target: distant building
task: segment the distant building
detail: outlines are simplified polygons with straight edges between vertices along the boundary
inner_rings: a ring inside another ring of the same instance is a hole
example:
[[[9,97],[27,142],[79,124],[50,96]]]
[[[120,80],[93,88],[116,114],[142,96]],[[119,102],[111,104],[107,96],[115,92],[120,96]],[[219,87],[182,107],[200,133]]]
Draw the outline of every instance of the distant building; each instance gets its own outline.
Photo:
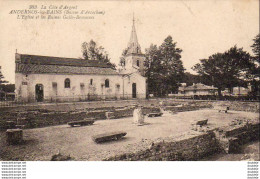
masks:
[[[240,96],[244,96],[249,95],[247,94],[251,91],[250,90],[249,88],[241,87],[234,87],[233,90],[233,95]]]
[[[251,85],[249,85],[248,88],[242,87],[236,86],[238,87],[233,87],[230,94],[230,91],[228,89],[224,89],[226,90],[222,91],[222,95],[225,96],[247,96],[251,91]]]
[[[221,91],[222,96],[230,96],[231,94],[228,88],[224,88],[226,89]]]
[[[126,57],[125,68],[119,71],[114,70],[111,65],[100,61],[68,58],[21,54],[15,53],[15,60],[16,65],[15,74],[15,84],[16,100],[25,102],[58,101],[84,101],[100,99],[107,99],[112,98],[119,99],[146,98],[146,78],[141,75],[143,68],[144,56],[141,52],[140,46],[138,42],[134,22],[130,40],[128,44]]]
[[[208,86],[201,83],[194,84],[190,86],[186,86],[185,82],[184,85],[183,83],[181,87],[180,85],[178,92],[178,95],[189,96],[200,96],[211,95],[215,95],[217,90],[217,88],[213,86]]]

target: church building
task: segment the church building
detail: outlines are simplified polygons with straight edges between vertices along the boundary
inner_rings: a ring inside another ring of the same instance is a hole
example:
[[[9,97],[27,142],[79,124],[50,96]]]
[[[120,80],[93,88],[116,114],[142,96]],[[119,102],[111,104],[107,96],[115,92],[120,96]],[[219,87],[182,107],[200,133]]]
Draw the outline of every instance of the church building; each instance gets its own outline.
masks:
[[[95,60],[89,60],[69,58],[21,54],[15,53],[15,60],[16,67],[15,72],[15,84],[16,100],[19,102],[42,102],[81,101],[116,99],[123,99],[146,98],[146,79],[143,75],[144,61],[145,58],[141,51],[137,38],[134,21],[133,22],[131,36],[126,51],[124,67],[119,70],[114,69],[110,64]]]

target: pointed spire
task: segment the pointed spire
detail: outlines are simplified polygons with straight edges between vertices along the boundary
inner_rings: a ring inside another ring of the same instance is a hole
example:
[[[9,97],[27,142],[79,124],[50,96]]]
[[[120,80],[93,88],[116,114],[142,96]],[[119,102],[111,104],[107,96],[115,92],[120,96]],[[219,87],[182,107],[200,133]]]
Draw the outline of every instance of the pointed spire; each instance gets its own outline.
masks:
[[[133,21],[132,30],[129,43],[128,44],[127,50],[127,54],[136,53],[140,54],[141,53],[141,49],[139,44],[138,42],[135,26],[135,22],[134,13],[133,15]]]

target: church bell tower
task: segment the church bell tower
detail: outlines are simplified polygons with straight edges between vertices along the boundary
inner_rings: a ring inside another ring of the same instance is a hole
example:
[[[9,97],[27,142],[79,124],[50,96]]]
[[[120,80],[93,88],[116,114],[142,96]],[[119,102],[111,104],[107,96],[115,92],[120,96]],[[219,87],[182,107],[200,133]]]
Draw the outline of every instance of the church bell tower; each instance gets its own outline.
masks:
[[[129,72],[136,72],[136,71],[140,72],[141,75],[144,75],[144,65],[145,55],[141,52],[141,48],[139,43],[138,42],[135,26],[135,20],[133,16],[133,22],[131,34],[130,39],[127,46],[126,51],[126,53],[124,57],[125,61],[125,70]]]

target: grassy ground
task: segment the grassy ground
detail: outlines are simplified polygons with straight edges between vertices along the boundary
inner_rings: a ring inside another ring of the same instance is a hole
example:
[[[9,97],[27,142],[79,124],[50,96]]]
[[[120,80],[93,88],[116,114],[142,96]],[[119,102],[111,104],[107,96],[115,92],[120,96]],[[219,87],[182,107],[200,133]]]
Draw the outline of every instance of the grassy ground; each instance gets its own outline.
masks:
[[[207,119],[209,127],[214,128],[228,125],[233,119],[244,119],[257,120],[259,115],[260,114],[255,113],[231,111],[228,113],[220,113],[216,110],[210,109],[185,112],[175,114],[165,113],[162,117],[154,118],[145,118],[146,125],[142,126],[137,126],[132,123],[132,118],[126,118],[111,120],[96,121],[93,126],[76,127],[72,128],[67,125],[56,126],[41,128],[24,130],[24,144],[13,146],[6,145],[5,139],[6,141],[5,133],[1,131],[0,138],[0,160],[26,160],[30,161],[35,160],[50,160],[52,156],[60,151],[60,153],[71,156],[74,160],[101,160],[106,157],[114,156],[114,155],[131,151],[136,149],[137,144],[139,148],[144,143],[159,138],[170,137],[168,136],[176,137],[182,135],[191,130],[191,124],[198,120]],[[111,132],[113,131],[126,131],[127,135],[123,140],[101,144],[97,144],[92,141],[92,136],[106,132]]]

